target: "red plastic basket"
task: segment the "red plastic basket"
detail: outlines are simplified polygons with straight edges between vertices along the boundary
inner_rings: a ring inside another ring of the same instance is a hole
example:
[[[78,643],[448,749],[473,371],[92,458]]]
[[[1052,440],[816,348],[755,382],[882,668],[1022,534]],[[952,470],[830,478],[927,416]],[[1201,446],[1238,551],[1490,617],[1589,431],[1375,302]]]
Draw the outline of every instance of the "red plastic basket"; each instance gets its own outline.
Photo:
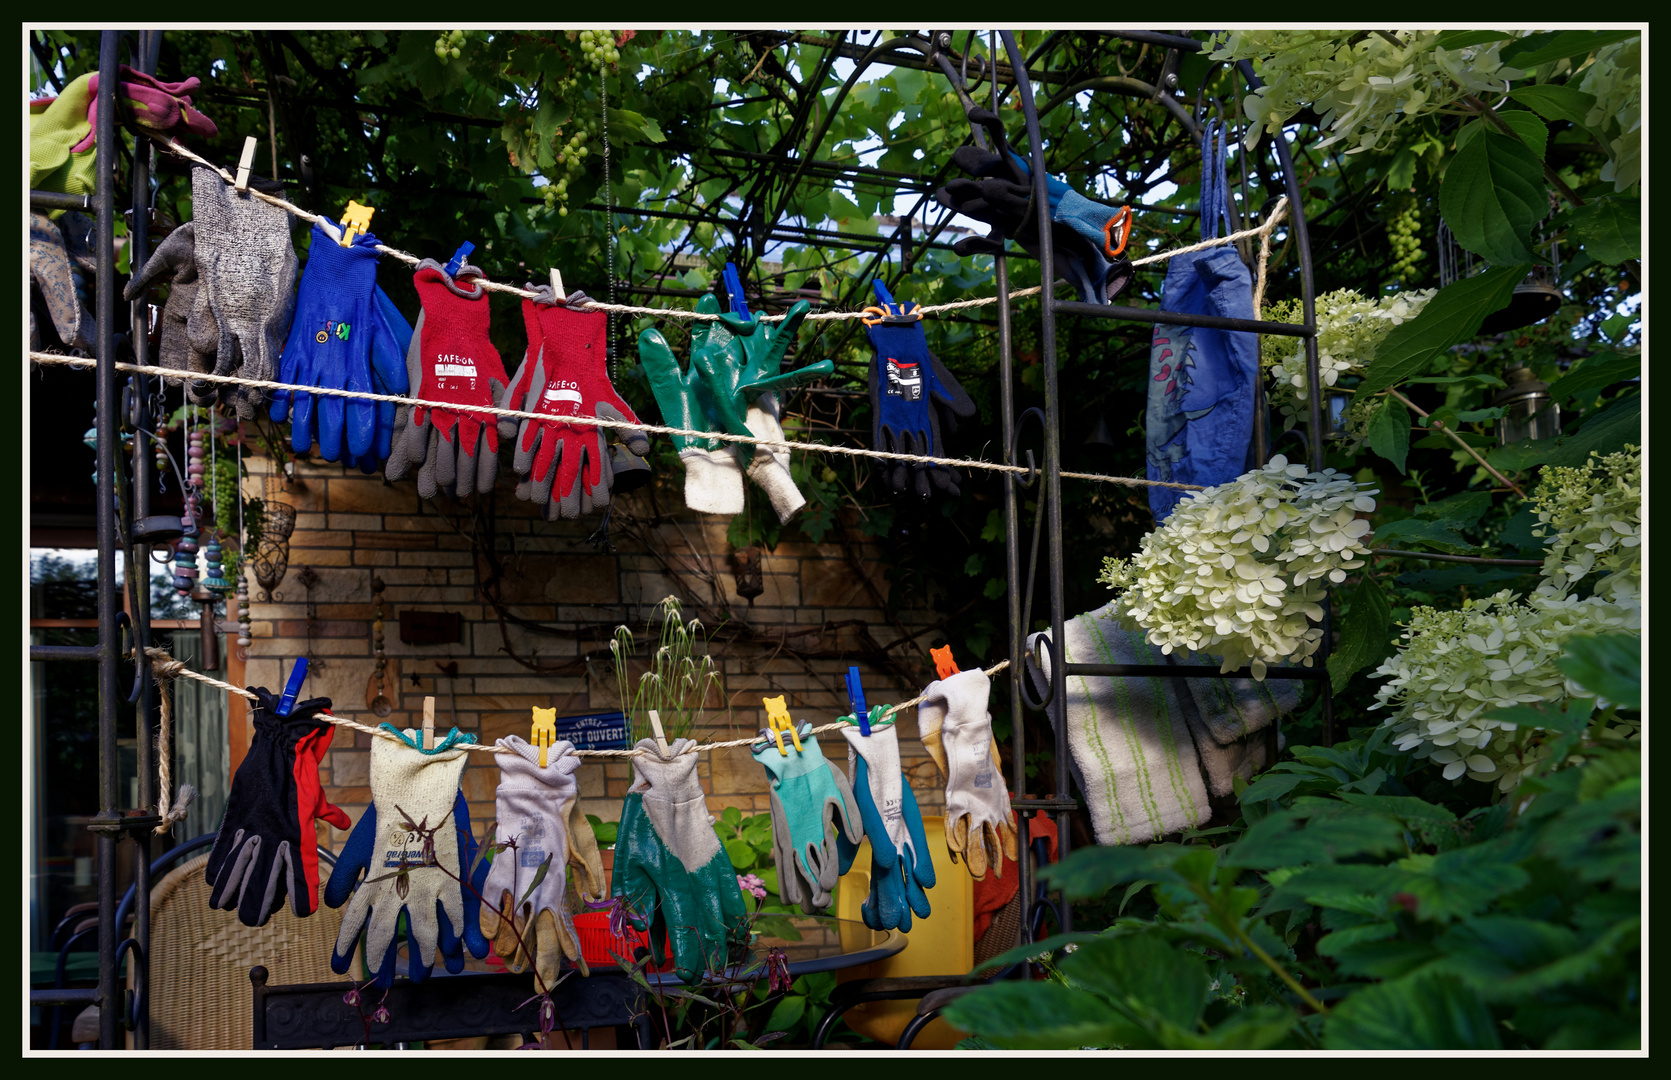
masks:
[[[609,912],[579,912],[573,919],[583,956],[589,965],[612,968],[617,965],[617,957],[631,960],[639,946],[649,947],[649,934],[626,925],[624,937],[612,934],[609,928]],[[645,970],[655,973],[673,970],[670,954],[669,963],[662,965],[650,964]],[[665,939],[662,946],[664,954],[670,953]]]

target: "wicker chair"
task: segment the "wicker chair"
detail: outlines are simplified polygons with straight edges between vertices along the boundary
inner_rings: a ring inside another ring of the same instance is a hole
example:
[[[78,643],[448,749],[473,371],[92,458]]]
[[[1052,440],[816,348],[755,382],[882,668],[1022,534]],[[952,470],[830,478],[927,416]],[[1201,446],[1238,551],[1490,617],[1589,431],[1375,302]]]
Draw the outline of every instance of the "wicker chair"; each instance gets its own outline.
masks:
[[[163,878],[152,891],[149,1009],[150,1049],[232,1050],[252,1048],[250,968],[261,964],[285,983],[311,983],[341,979],[330,970],[330,959],[342,919],[342,910],[320,907],[311,917],[297,918],[287,904],[262,927],[252,928],[240,924],[235,913],[210,908],[205,855],[186,862]],[[321,852],[322,864],[329,854]]]

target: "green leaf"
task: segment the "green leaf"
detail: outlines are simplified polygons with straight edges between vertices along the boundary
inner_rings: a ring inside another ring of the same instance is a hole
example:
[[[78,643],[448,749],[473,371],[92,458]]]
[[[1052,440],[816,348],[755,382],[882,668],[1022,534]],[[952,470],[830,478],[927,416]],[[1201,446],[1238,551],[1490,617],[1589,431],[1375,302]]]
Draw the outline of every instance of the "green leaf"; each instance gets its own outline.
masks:
[[[734,806],[728,806],[723,809],[720,815],[720,821],[727,826],[734,829],[739,826],[742,821],[742,815],[740,809]]]
[[[1179,949],[1156,933],[1103,936],[1063,958],[1059,966],[1064,977],[1143,1020],[1161,1020],[1183,1030],[1195,1028],[1210,995],[1210,979],[1201,955]]]
[[[767,1032],[778,1031],[790,1031],[806,1013],[807,997],[797,994],[790,994],[781,998],[773,1009],[762,1030]]]
[[[1348,614],[1341,625],[1340,640],[1326,662],[1333,691],[1338,693],[1342,691],[1354,673],[1384,658],[1390,650],[1391,628],[1391,607],[1389,599],[1374,577],[1365,573],[1351,594]]]
[[[1612,633],[1600,635],[1576,635],[1566,640],[1564,655],[1557,659],[1556,666],[1581,687],[1620,706],[1635,709],[1641,707],[1641,639],[1633,634]]]
[[[1591,355],[1572,368],[1550,385],[1550,395],[1553,400],[1564,403],[1576,400],[1580,405],[1588,405],[1606,388],[1616,383],[1639,378],[1641,373],[1641,355],[1620,354],[1609,351]]]
[[[1331,1050],[1373,1050],[1450,1049],[1495,1050],[1502,1046],[1496,1023],[1480,995],[1454,975],[1419,973],[1359,990],[1337,1006],[1324,1024],[1323,1046]]]
[[[1145,876],[1164,881],[1180,881],[1180,877],[1172,868],[1181,849],[1176,845],[1154,845],[1149,847],[1088,847],[1077,850],[1057,864],[1041,869],[1040,874],[1052,887],[1061,889],[1068,899],[1082,899],[1100,896],[1110,888]]]
[[[1513,33],[1504,31],[1478,30],[1454,30],[1441,32],[1434,43],[1434,47],[1452,50],[1514,38]]]
[[[1431,359],[1445,349],[1474,337],[1485,317],[1505,306],[1529,269],[1526,265],[1494,267],[1480,274],[1460,280],[1440,290],[1416,317],[1392,329],[1379,347],[1356,394],[1360,397],[1379,392],[1419,373]]]
[[[1584,56],[1595,50],[1639,35],[1639,30],[1619,31],[1558,31],[1532,34],[1501,50],[1498,57],[1505,66],[1528,70],[1559,59]]]
[[[979,976],[1048,953],[1052,953],[1068,944],[1078,945],[1097,940],[1101,931],[1075,931],[1069,933],[1054,935],[1041,940],[1022,944],[980,963],[969,972],[970,976]]]
[[[1408,146],[1401,146],[1395,154],[1387,173],[1387,185],[1390,190],[1399,191],[1408,190],[1414,185],[1415,168],[1419,156]]]
[[[1594,96],[1571,86],[1552,83],[1525,85],[1515,88],[1510,95],[1549,120],[1565,120],[1581,128],[1586,125],[1586,117],[1597,101]]]
[[[1641,199],[1610,195],[1590,202],[1571,211],[1568,238],[1578,243],[1600,263],[1614,265],[1640,257],[1642,240]]]
[[[1546,122],[1533,113],[1522,110],[1507,110],[1496,113],[1497,117],[1526,144],[1540,160],[1546,156],[1549,135]],[[1485,120],[1473,120],[1457,132],[1455,144],[1459,151],[1484,130],[1497,130]]]
[[[1547,439],[1510,444],[1486,454],[1487,460],[1496,468],[1508,471],[1517,471],[1541,464],[1575,467],[1583,466],[1592,450],[1604,454],[1620,449],[1626,444],[1641,445],[1641,395],[1633,393],[1614,400],[1592,415],[1588,415],[1580,431]]]
[[[1001,982],[981,987],[948,1003],[942,1015],[956,1028],[978,1034],[1005,1049],[1075,1049],[1086,1046],[1109,1046],[1131,1031],[1131,1024],[1090,993],[1073,990],[1054,982]]]
[[[1473,546],[1453,529],[1462,527],[1463,523],[1458,521],[1427,522],[1412,517],[1377,527],[1374,532],[1374,541],[1377,546],[1397,546],[1401,544],[1415,544],[1450,552],[1473,551]]]
[[[743,872],[753,867],[756,855],[754,848],[745,841],[734,837],[725,840],[723,845],[726,853],[736,871]]]
[[[1403,403],[1389,397],[1371,416],[1368,425],[1368,444],[1374,452],[1393,463],[1402,475],[1405,471],[1405,465],[1410,443],[1410,413]]]
[[[661,143],[667,140],[654,120],[632,111],[612,108],[607,113],[608,123],[623,129],[631,135],[650,143]]]
[[[551,868],[555,852],[548,854],[537,869],[529,885],[518,902],[519,906],[527,902],[532,894],[539,886]]]
[[[1270,869],[1336,861],[1352,857],[1404,851],[1403,829],[1399,822],[1381,815],[1335,804],[1327,812],[1311,813],[1297,809],[1272,814],[1250,827],[1240,840],[1224,849],[1224,864],[1255,869]]]
[[[1541,158],[1525,144],[1497,131],[1483,128],[1457,151],[1446,172],[1440,190],[1440,211],[1458,244],[1495,265],[1528,264],[1537,260],[1531,248],[1533,227],[1547,215],[1549,208]]]

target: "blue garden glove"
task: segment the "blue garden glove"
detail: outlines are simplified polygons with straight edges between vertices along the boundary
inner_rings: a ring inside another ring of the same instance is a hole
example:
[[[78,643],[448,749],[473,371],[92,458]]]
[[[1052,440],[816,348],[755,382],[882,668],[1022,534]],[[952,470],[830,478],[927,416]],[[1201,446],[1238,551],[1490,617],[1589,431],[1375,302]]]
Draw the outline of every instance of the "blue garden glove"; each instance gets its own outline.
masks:
[[[666,426],[699,431],[719,430],[715,402],[696,362],[683,369],[660,331],[651,327],[639,336],[639,356]],[[688,508],[704,513],[734,515],[744,511],[743,476],[735,455],[724,441],[687,436],[671,436],[671,441],[686,471],[684,495]],[[712,348],[722,349],[730,344],[733,335],[713,321],[696,321],[691,328],[691,346],[693,358]],[[698,300],[697,312],[717,315],[720,302],[710,293]]]
[[[378,239],[368,233],[356,235],[348,248],[342,247],[324,225],[316,222],[296,298],[294,319],[279,361],[279,382],[365,392],[373,392],[372,358],[375,351],[403,356],[375,300]],[[305,455],[316,440],[322,457],[329,461],[362,459],[377,447],[377,404],[362,399],[312,395],[304,391],[275,391],[269,416],[277,423],[290,414],[292,450]]]
[[[817,914],[833,902],[832,892],[840,876],[837,836],[839,831],[851,845],[857,845],[864,837],[859,808],[847,779],[827,761],[810,731],[810,725],[802,725],[800,750],[786,739],[785,754],[774,741],[755,745],[752,756],[767,770],[771,781],[768,792],[774,832],[774,858],[778,874],[779,894],[785,903],[798,903],[807,914]],[[840,823],[831,822],[832,812]]]
[[[636,781],[625,798],[617,839],[613,895],[626,901],[640,929],[648,928],[654,961],[665,964],[664,940],[671,944],[676,974],[685,983],[697,983],[705,971],[722,972],[729,964],[744,959],[750,936],[748,917],[734,867],[718,840],[696,772],[698,756],[683,752],[692,740],[674,739],[668,759],[660,757],[655,741],[645,738],[634,748],[646,752],[632,758]]]
[[[1110,207],[1085,198],[1054,177],[1045,178],[1052,223],[1054,271],[1072,283],[1081,302],[1110,304],[1131,281],[1132,267],[1124,252],[1131,219],[1129,207]],[[937,202],[955,211],[995,226],[998,233],[1014,240],[1036,258],[1039,253],[1037,219],[1027,161],[1010,149],[1001,121],[994,113],[977,107],[968,111],[970,122],[983,126],[993,138],[995,152],[966,144],[953,153],[953,163],[975,179],[953,179],[935,193]],[[958,254],[993,253],[1003,249],[992,237],[967,237],[953,245]]]
[[[434,749],[418,750],[419,731],[382,724],[382,729],[399,736],[400,742],[375,737],[371,747],[370,782],[372,801],[350,836],[327,883],[322,899],[332,908],[348,903],[331,961],[333,971],[347,975],[361,930],[366,934],[365,958],[377,986],[388,987],[395,977],[399,921],[404,915],[408,942],[408,975],[415,983],[428,977],[438,953],[450,973],[463,970],[463,950],[484,958],[489,946],[479,927],[480,895],[489,864],[476,866],[471,888],[461,882],[476,861],[477,847],[470,830],[469,810],[459,784],[467,753],[458,744],[476,741],[474,736],[452,730]],[[430,847],[421,834],[406,827],[407,820],[427,829],[441,823]]]
[[[413,331],[399,310],[378,286],[374,291],[375,310],[379,325],[373,339],[371,358],[372,389],[375,393],[402,396],[410,394],[410,383],[406,359]],[[393,435],[400,406],[390,402],[375,402],[374,444],[371,452],[355,458],[355,464],[363,473],[372,474],[391,457]]]
[[[948,429],[956,431],[956,417],[973,417],[977,407],[950,372],[928,348],[920,319],[905,323],[887,321],[906,318],[911,305],[895,303],[880,279],[873,283],[883,306],[866,310],[882,313],[877,320],[867,320],[867,334],[874,351],[870,375],[870,393],[873,417],[874,450],[925,456],[944,456],[941,432],[942,417]],[[898,494],[913,490],[925,500],[931,493],[931,484],[954,495],[959,493],[959,474],[949,466],[885,460],[880,467],[890,487]]]
[[[916,800],[901,769],[896,727],[880,720],[887,707],[879,704],[870,709],[870,735],[863,735],[856,725],[840,729],[849,746],[849,769],[853,775],[852,787],[872,853],[869,899],[860,907],[863,920],[871,929],[911,929],[912,912],[925,919],[931,914],[925,890],[935,885],[935,874]],[[841,870],[850,869],[854,849],[841,843]]]

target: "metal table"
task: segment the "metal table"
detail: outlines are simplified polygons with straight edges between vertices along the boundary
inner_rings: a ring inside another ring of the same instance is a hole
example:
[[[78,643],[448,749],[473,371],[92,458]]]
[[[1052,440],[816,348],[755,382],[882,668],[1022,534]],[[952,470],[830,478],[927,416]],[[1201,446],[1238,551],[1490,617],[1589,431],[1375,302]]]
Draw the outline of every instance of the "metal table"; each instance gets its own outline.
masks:
[[[466,956],[465,970],[455,975],[439,967],[421,984],[398,976],[386,999],[369,990],[367,1012],[381,999],[392,1015],[389,1024],[371,1024],[371,1041],[385,1045],[496,1034],[528,1034],[538,1029],[534,973],[510,974],[500,965]],[[792,977],[865,965],[898,954],[908,942],[898,930],[874,931],[857,921],[824,916],[756,915],[750,958],[717,977],[710,973],[703,986],[759,980],[760,974],[738,979],[769,948],[783,949]],[[351,981],[269,987],[265,967],[251,969],[255,1049],[292,1049],[359,1045],[366,1042],[366,1026],[358,1009],[342,1001]],[[581,1031],[583,1049],[593,1027],[631,1026],[638,1031],[640,1046],[654,1046],[646,1005],[647,991],[620,970],[594,965],[590,977],[566,977],[551,991],[560,1029]],[[675,973],[647,973],[646,980],[659,990],[685,986]]]

